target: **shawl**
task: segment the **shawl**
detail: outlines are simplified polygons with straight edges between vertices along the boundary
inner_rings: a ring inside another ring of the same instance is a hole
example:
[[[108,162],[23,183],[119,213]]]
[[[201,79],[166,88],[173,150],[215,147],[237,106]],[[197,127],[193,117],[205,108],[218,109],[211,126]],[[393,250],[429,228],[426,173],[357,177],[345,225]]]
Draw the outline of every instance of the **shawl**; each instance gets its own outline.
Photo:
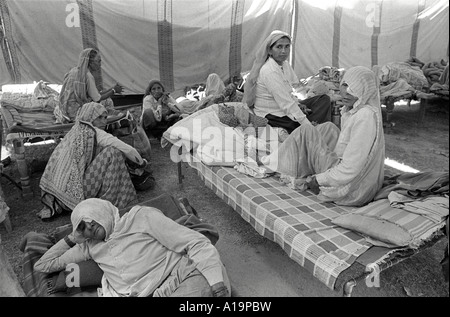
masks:
[[[74,209],[77,204],[84,199],[84,188],[83,184],[85,171],[95,156],[96,150],[96,134],[95,129],[91,123],[102,113],[107,110],[100,104],[93,102],[82,105],[78,114],[74,125],[55,149],[48,162],[40,181],[40,186],[41,190],[54,196],[70,209]]]
[[[225,86],[223,82],[217,74],[213,73],[208,76],[206,83],[205,96],[216,95],[218,95],[222,93],[225,88]]]
[[[275,30],[266,38],[260,47],[257,51],[255,55],[255,59],[252,67],[250,73],[246,79],[244,87],[244,93],[243,102],[246,103],[249,108],[253,108],[256,96],[256,83],[261,69],[267,60],[269,56],[269,52],[270,48],[275,42],[284,37],[290,38],[288,39],[292,41],[291,36],[283,31]]]
[[[109,238],[114,231],[116,225],[120,219],[118,208],[116,207],[109,201],[97,198],[90,198],[80,202],[72,212],[71,217],[71,221],[73,228],[73,234],[75,237],[79,235],[77,229],[81,221],[90,221],[94,220],[104,228],[106,233],[105,240]]]
[[[380,161],[383,165],[385,154],[385,144],[382,117],[378,81],[374,72],[367,68],[362,66],[357,66],[351,68],[346,71],[341,81],[341,84],[347,83],[348,87],[347,91],[358,98],[352,108],[345,106],[341,109],[342,117],[342,128],[344,129],[348,112],[355,112],[363,108],[370,108],[376,115],[377,120],[376,129],[376,137],[373,143],[364,165],[361,171],[355,179],[343,189],[329,188],[321,188],[321,193],[318,198],[336,198],[336,194],[342,198],[332,199],[338,204],[345,205],[352,204],[356,205],[358,202],[371,200],[382,186],[384,175],[383,170],[383,166],[379,167]],[[373,179],[377,184],[370,190],[360,188],[366,179]]]
[[[65,75],[61,90],[61,93],[59,98],[61,111],[62,111],[63,115],[67,117],[67,111],[68,103],[71,99],[75,98],[76,102],[81,105],[85,103],[90,101],[87,94],[87,77],[89,61],[89,57],[90,53],[95,49],[91,48],[87,48],[80,53],[77,66],[72,68],[69,72]]]
[[[94,121],[100,116],[104,113],[108,111],[107,110],[102,104],[94,102],[90,102],[83,105],[78,112],[77,117],[77,121],[82,121],[82,122],[91,124]]]

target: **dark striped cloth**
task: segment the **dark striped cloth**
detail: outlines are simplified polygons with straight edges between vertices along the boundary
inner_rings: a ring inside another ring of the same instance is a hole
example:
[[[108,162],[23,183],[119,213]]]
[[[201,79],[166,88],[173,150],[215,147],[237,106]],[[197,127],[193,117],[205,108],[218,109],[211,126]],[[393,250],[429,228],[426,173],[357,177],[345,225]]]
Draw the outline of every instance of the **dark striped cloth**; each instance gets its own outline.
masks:
[[[24,236],[20,244],[20,250],[23,252],[22,265],[24,280],[22,285],[25,293],[28,297],[39,297],[48,296],[47,282],[52,275],[47,274],[34,271],[34,265],[50,247],[54,245],[55,241],[51,236],[43,233],[30,232]]]
[[[69,288],[64,291],[55,291],[53,286],[60,272],[50,273],[50,274],[38,272],[34,270],[34,264],[41,258],[44,253],[58,241],[72,231],[71,224],[59,227],[50,235],[43,233],[30,232],[23,237],[19,247],[23,253],[22,262],[22,268],[24,279],[22,287],[27,297],[52,297],[91,296],[96,296],[96,285],[100,286],[100,279],[103,273],[99,268],[92,265],[91,261],[86,261],[80,264],[80,270],[84,275],[80,281],[83,288]]]

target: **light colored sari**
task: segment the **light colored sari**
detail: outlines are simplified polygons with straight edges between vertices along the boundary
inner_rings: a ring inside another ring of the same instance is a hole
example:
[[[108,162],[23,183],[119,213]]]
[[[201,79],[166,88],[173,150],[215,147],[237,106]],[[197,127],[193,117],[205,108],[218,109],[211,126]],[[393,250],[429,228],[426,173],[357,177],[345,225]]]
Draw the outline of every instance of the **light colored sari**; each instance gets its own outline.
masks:
[[[375,74],[367,68],[358,66],[348,69],[342,80],[347,84],[352,94],[359,98],[351,109],[346,106],[341,110],[342,116],[342,128],[336,143],[333,139],[332,124],[328,122],[316,127],[309,125],[303,125],[293,131],[290,135],[280,146],[278,150],[261,159],[262,163],[271,170],[287,175],[296,179],[296,184],[306,184],[309,177],[315,174],[320,186],[320,192],[318,196],[319,200],[334,202],[340,205],[361,206],[371,201],[382,186],[384,174],[385,145],[378,85]],[[357,144],[363,144],[367,150],[360,154]]]

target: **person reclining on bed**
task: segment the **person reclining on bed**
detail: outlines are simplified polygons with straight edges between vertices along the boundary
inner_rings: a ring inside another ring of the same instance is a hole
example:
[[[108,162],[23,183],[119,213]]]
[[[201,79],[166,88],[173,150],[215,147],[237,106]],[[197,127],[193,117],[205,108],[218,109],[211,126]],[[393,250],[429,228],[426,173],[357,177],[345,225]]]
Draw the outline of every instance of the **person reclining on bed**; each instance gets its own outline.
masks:
[[[40,181],[41,200],[45,207],[37,214],[41,219],[48,220],[66,210],[72,210],[82,199],[94,197],[106,199],[110,201],[119,208],[125,207],[136,199],[136,193],[135,188],[144,190],[154,187],[154,179],[149,171],[145,169],[148,162],[141,157],[136,149],[103,130],[106,124],[107,111],[102,104],[91,102],[83,105],[78,114],[76,123],[57,146],[50,157]]]
[[[243,102],[259,116],[268,119],[271,126],[284,128],[290,133],[302,124],[308,124],[312,122],[320,124],[324,122],[331,121],[331,100],[329,96],[325,94],[312,97],[301,101],[293,95],[293,89],[301,85],[299,80],[292,67],[287,60],[289,58],[291,46],[291,38],[289,34],[281,31],[275,30],[265,39],[262,45],[257,51],[253,65],[244,85],[244,93]]]
[[[333,123],[329,122],[316,126],[303,124],[291,133],[287,139],[279,146],[278,150],[261,159],[262,163],[270,169],[293,178],[304,184],[316,194],[320,200],[334,202],[340,205],[361,206],[371,201],[382,186],[384,175],[385,145],[379,92],[377,78],[371,70],[365,67],[359,66],[350,68],[346,71],[340,84],[340,92],[344,106],[341,111],[342,121],[340,131]],[[321,131],[327,131],[326,136]]]
[[[55,115],[58,122],[65,123],[74,122],[78,109],[84,104],[92,101],[102,103],[112,115],[118,114],[114,110],[114,104],[110,97],[117,93],[122,93],[123,87],[117,82],[112,88],[101,91],[98,90],[94,77],[91,73],[101,70],[101,56],[99,52],[92,48],[87,48],[80,53],[77,66],[71,69],[65,76],[59,97],[60,105],[55,110]]]
[[[155,208],[143,206],[136,206],[120,218],[118,209],[109,202],[101,199],[91,198],[80,202],[71,213],[72,233],[52,246],[34,265],[36,271],[47,273],[65,270],[67,265],[93,259],[103,271],[102,284],[102,296],[158,297],[175,296],[204,297],[230,297],[231,289],[227,274],[218,252],[209,239],[202,234],[177,223]]]

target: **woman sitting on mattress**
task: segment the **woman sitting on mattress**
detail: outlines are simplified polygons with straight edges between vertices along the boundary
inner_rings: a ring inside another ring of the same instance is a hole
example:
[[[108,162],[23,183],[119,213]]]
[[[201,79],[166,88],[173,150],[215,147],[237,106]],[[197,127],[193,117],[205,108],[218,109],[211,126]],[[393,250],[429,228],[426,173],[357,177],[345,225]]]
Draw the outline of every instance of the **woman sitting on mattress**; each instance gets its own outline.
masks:
[[[39,272],[49,273],[64,270],[69,264],[78,263],[91,259],[95,261],[103,272],[102,283],[102,295],[110,297],[170,297],[186,296],[195,297],[230,297],[231,289],[228,277],[217,250],[208,238],[202,234],[186,227],[165,216],[159,209],[137,205],[120,218],[118,209],[109,202],[101,199],[91,198],[80,202],[72,212],[71,219],[73,231],[50,248],[34,265],[34,269]]]
[[[148,133],[159,139],[166,130],[182,118],[182,112],[177,102],[170,94],[166,92],[162,83],[158,80],[152,80],[146,88],[143,101],[143,109],[141,117],[141,124],[145,131]]]
[[[309,188],[323,201],[330,201],[340,205],[361,206],[371,201],[382,186],[384,175],[385,145],[378,84],[375,74],[370,70],[360,65],[346,70],[340,85],[340,92],[344,106],[341,111],[342,116],[341,131],[332,123],[327,122],[316,127],[303,124],[289,135],[287,139],[279,146],[278,150],[261,159],[264,165],[270,169],[292,178]],[[329,131],[326,135],[322,131]]]
[[[60,94],[60,105],[55,110],[55,115],[58,121],[62,123],[74,122],[78,109],[84,104],[93,101],[102,103],[110,113],[115,115],[113,101],[109,98],[116,93],[122,93],[123,87],[117,82],[112,88],[105,90],[99,92],[93,75],[91,74],[101,70],[101,57],[99,52],[92,48],[87,48],[82,51],[79,56],[78,65],[70,70],[65,76]]]
[[[331,101],[329,96],[325,94],[316,96],[300,101],[293,94],[293,89],[298,87],[300,84],[299,80],[293,69],[287,60],[290,54],[291,44],[291,37],[287,33],[276,30],[271,33],[264,41],[262,45],[256,53],[256,57],[249,75],[244,86],[244,96],[243,100],[249,108],[253,109],[256,115],[267,118],[270,126],[284,128],[290,133],[302,124],[307,124],[313,122],[320,124],[331,120]]]
[[[104,106],[98,103],[93,102],[82,105],[75,124],[52,153],[40,181],[41,195],[41,201],[45,206],[37,215],[43,220],[47,220],[59,214],[65,210],[72,210],[82,200],[93,197],[105,199],[113,203],[116,207],[121,208],[125,207],[136,199],[136,189],[145,190],[154,186],[154,179],[149,171],[145,170],[147,163],[139,154],[137,150],[103,130],[106,125],[107,112]]]

